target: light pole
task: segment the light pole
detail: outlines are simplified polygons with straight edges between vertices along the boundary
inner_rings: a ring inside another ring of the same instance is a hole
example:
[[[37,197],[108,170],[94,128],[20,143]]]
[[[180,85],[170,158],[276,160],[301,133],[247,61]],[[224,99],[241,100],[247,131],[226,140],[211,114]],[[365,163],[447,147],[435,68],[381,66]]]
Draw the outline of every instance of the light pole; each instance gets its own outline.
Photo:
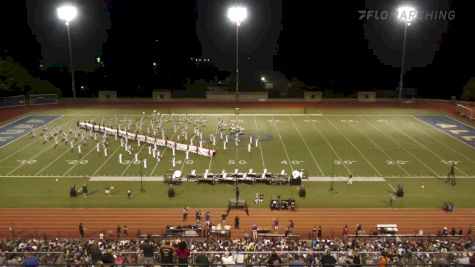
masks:
[[[416,17],[416,9],[410,6],[402,6],[397,9],[397,19],[400,21],[404,23],[404,29],[403,42],[402,55],[401,62],[400,79],[399,83],[398,98],[400,99],[402,98],[403,86],[403,78],[404,72],[405,56],[406,44],[407,28]]]
[[[67,5],[57,8],[57,12],[58,18],[64,21],[67,29],[68,44],[69,50],[70,66],[71,74],[72,88],[73,98],[76,98],[75,80],[74,75],[72,52],[70,36],[69,24],[77,15],[77,11],[76,7],[70,5]]]
[[[233,6],[228,9],[228,14],[227,12],[228,17],[232,22],[236,24],[236,71],[235,69],[236,75],[236,100],[240,99],[239,98],[239,62],[238,58],[239,52],[239,27],[242,21],[243,22],[247,17],[247,8],[242,6]]]

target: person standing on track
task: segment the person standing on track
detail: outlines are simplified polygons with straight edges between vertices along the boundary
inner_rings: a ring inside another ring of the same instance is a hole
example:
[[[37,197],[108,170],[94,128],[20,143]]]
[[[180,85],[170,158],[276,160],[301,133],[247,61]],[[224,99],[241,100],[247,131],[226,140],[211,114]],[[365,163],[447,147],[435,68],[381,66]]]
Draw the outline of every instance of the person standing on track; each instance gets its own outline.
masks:
[[[275,232],[276,233],[278,232],[279,224],[279,219],[276,217],[275,219],[274,217],[273,224]]]
[[[84,238],[84,230],[85,230],[82,223],[80,223],[79,226],[79,233],[81,238]]]
[[[235,229],[239,230],[240,220],[239,216],[237,214],[234,220],[234,229]]]
[[[117,234],[117,238],[120,238],[121,236],[121,226],[119,225],[117,225],[116,232]]]
[[[188,212],[188,207],[185,207],[182,212],[183,221],[186,221],[187,220]]]
[[[126,225],[124,225],[122,229],[123,234],[126,239],[128,236],[128,230]]]

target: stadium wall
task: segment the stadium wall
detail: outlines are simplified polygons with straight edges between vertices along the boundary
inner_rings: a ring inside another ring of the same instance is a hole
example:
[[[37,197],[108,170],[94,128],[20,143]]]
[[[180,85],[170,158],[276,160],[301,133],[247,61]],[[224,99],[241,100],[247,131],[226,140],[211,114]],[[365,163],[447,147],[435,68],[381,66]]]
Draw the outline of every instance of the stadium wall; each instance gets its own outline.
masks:
[[[321,102],[322,100],[322,92],[320,91],[305,91],[304,94],[304,101],[311,102]]]
[[[210,91],[206,93],[206,99],[212,101],[235,101],[236,99],[236,92],[220,91]],[[257,91],[253,92],[239,92],[239,100],[242,101],[266,101],[269,99],[268,92],[262,92]]]
[[[171,95],[171,91],[169,90],[154,90],[152,94],[152,98],[154,102],[164,102],[171,101],[172,99]]]
[[[98,97],[100,102],[104,102],[117,101],[117,91],[99,91],[98,93]]]

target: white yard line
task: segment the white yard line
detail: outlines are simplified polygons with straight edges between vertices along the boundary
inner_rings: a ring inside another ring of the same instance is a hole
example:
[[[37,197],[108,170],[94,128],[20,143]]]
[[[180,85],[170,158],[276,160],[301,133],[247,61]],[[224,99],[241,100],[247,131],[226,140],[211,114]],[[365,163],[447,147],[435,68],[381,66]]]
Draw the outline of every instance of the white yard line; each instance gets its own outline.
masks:
[[[272,116],[273,122],[274,124],[280,139],[285,153],[289,164],[291,168],[291,172],[292,171],[294,170],[293,165],[288,154],[284,143],[281,135],[277,126],[276,121],[274,116]]]
[[[426,150],[428,151],[441,160],[445,160],[436,153],[434,152],[423,144],[418,141],[409,135],[400,130],[398,127],[392,127],[395,129],[399,132],[403,134],[403,135],[407,137],[417,144],[422,147]],[[455,169],[457,169],[466,176],[468,176],[469,175],[458,168],[456,166]]]
[[[375,146],[382,152],[391,160],[394,161],[394,159],[385,151],[377,144],[365,133],[356,127],[352,124],[350,122],[351,127],[352,127],[363,135]],[[397,164],[397,165],[404,173],[410,177],[412,176],[409,172],[404,169],[400,164]]]
[[[0,175],[0,178],[58,178],[58,175],[39,175],[35,176],[29,175]],[[432,179],[437,178],[444,179],[448,177],[446,176],[436,176],[438,177],[430,176],[416,176],[412,177],[402,176],[390,176],[388,177],[384,177],[384,179]],[[475,176],[457,176],[457,179],[475,179]],[[63,177],[61,178],[82,178],[85,176],[68,175]],[[311,176],[316,179],[321,178],[326,178],[322,176]],[[97,177],[121,177],[119,176],[94,176]],[[143,176],[144,178],[147,177],[162,177],[160,176]],[[367,178],[371,179],[378,178],[373,176],[371,177],[367,177]],[[360,178],[361,178],[365,179],[366,177],[360,176],[362,177],[357,177],[353,179]],[[135,177],[133,176],[122,176],[125,177]],[[347,181],[348,177],[346,177],[345,181]]]
[[[1,163],[12,157],[18,153],[22,151],[32,145],[44,139],[38,138],[38,139],[32,142],[31,142],[27,145],[22,147],[21,149],[17,150],[13,153],[1,160],[0,159],[0,163]],[[31,131],[30,129],[25,135],[10,142],[6,144],[1,147],[0,148],[4,147],[9,144],[17,140],[19,140],[23,138],[28,136],[28,134],[32,132]],[[48,123],[48,124],[53,122],[63,117],[63,115],[60,115],[60,117],[56,118],[49,122]],[[73,121],[71,120],[67,121],[69,122]]]
[[[321,116],[324,114],[304,114],[294,113],[296,114],[290,113],[258,113],[254,114],[252,113],[246,114],[248,113],[239,114],[239,116],[249,117],[258,116],[264,117],[271,116]],[[235,114],[231,113],[175,113],[178,114],[185,114],[191,116],[207,116],[214,117],[231,116],[235,116]],[[143,115],[139,114],[120,114],[120,116],[135,117],[140,117]],[[77,117],[76,115],[62,115],[65,116],[70,116]],[[150,117],[153,115],[144,115],[144,117]],[[91,115],[81,115],[84,116],[93,116]],[[390,115],[393,116],[395,115]]]
[[[40,174],[40,173],[50,166],[65,154],[71,150],[69,148],[67,149],[52,161],[45,166],[45,167],[35,174],[36,175]],[[74,168],[79,161],[74,164],[74,165],[74,166],[61,176],[67,175],[66,174],[73,168]],[[88,154],[96,147],[94,147],[86,154]],[[81,159],[84,157],[82,156],[79,158]],[[75,153],[74,150],[73,153]],[[96,118],[95,116],[94,119]]]
[[[31,159],[29,160],[37,158],[38,156],[47,151],[49,151],[50,148],[55,146],[55,144],[54,143],[49,146],[48,146],[37,153],[28,159]],[[6,174],[9,175],[18,169],[24,166],[28,166],[26,165],[20,165],[18,166],[8,173]],[[36,175],[39,173],[35,174]],[[68,151],[67,149],[66,151]]]
[[[162,157],[165,155],[166,149],[169,147],[165,146],[164,146],[161,152],[160,157]],[[159,162],[157,161],[154,166],[154,167],[150,173],[150,177],[152,175],[156,168],[159,164]],[[177,128],[177,131],[174,133],[173,134],[170,138],[172,138],[177,134],[180,129]],[[183,161],[183,164],[185,164],[185,161]],[[153,159],[156,160],[156,159],[157,158]]]
[[[69,147],[68,149],[67,149],[52,161],[51,161],[39,171],[35,174],[35,176],[40,174],[43,171],[50,166],[60,158],[66,153],[70,151]],[[42,151],[44,152],[48,150],[46,149],[44,150]]]
[[[289,116],[290,119],[293,125],[299,134],[301,138],[305,144],[306,147],[313,160],[321,174],[323,175],[321,176],[325,176],[325,175],[319,165],[313,154],[308,145],[305,139],[301,133],[299,129],[293,120],[291,116]]]
[[[127,166],[122,173],[121,176],[125,176],[124,175],[129,168],[132,164],[134,161],[135,160],[130,160],[129,164]],[[146,145],[146,143],[144,142],[138,152],[137,153],[139,157],[140,155],[140,153]],[[138,164],[143,164],[143,159],[140,159],[140,163]]]
[[[360,156],[364,158],[364,159],[376,172],[379,176],[383,176],[383,175],[368,159],[359,149],[347,136],[342,133],[340,129],[333,124],[329,119],[325,117],[326,120],[346,139],[356,150],[360,155]],[[392,189],[393,191],[397,191],[396,190],[389,182],[388,184]]]
[[[316,126],[314,122],[312,120],[311,123],[314,128],[322,137],[329,146],[333,152],[335,157],[337,158],[337,160],[341,161],[341,157],[338,154],[334,148],[328,140]],[[346,169],[348,173],[352,173],[351,172],[345,163],[344,165],[343,163],[344,168]],[[334,164],[334,162],[331,163]]]
[[[104,161],[94,172],[91,176],[96,176],[97,172],[101,170],[105,165],[121,147],[122,146],[118,145],[117,146],[109,157],[106,159]]]
[[[258,145],[260,150],[261,158],[263,167],[263,171],[265,168],[265,164],[262,148],[262,144],[260,143]],[[256,118],[256,116],[253,117],[254,119],[256,129],[257,137],[255,138],[259,139],[259,133],[258,126]]]
[[[85,154],[81,154],[81,155],[79,159],[74,165],[73,163],[73,166],[65,172],[62,176],[65,176],[67,174],[74,168],[78,165],[80,164],[78,163],[93,151],[97,149],[96,148],[94,145],[92,145],[90,150],[86,153]]]
[[[417,128],[418,127],[413,126],[415,129],[423,133],[428,136],[432,139],[443,145],[448,148],[454,152],[455,152],[473,163],[475,163],[475,160],[473,160],[463,154],[452,148],[443,142],[433,137],[424,131]],[[441,132],[445,134],[445,136],[449,136],[456,140],[473,149],[474,147],[466,143],[452,135],[451,135],[432,125],[420,119],[415,116],[413,116],[416,120],[421,122],[429,126],[433,129],[436,129]]]
[[[35,176],[39,174],[54,163],[59,159],[65,154],[68,152],[70,152],[70,150],[69,148],[66,150],[57,157],[52,161],[51,161],[39,171],[35,174]],[[80,159],[84,158],[81,155]],[[66,173],[62,175],[62,176],[66,175],[67,171]],[[89,154],[91,150],[86,154]],[[77,163],[71,168],[72,169]],[[74,150],[73,153],[76,153]]]
[[[211,156],[210,159],[208,169],[210,173],[211,171],[211,167],[214,156]],[[218,122],[216,127],[215,134],[215,139],[218,131]],[[183,164],[185,163],[184,161]],[[210,141],[211,143],[211,140]]]
[[[23,135],[18,138],[14,139],[7,143],[1,146],[0,148],[6,147],[8,145],[26,136],[32,131],[30,130]],[[62,117],[64,115],[60,115],[62,116],[56,118],[51,121],[45,124],[48,124]],[[55,115],[49,115],[52,116],[57,116]],[[39,116],[41,115],[37,115],[35,116]],[[13,123],[10,123],[7,125],[11,124]]]
[[[369,121],[366,120],[368,124],[369,125],[371,126],[379,132],[389,140],[396,144],[407,153],[421,164],[426,167],[429,171],[433,173],[435,177],[439,177],[440,175],[426,164],[422,161],[419,158],[409,151],[395,139],[392,138],[375,126]]]

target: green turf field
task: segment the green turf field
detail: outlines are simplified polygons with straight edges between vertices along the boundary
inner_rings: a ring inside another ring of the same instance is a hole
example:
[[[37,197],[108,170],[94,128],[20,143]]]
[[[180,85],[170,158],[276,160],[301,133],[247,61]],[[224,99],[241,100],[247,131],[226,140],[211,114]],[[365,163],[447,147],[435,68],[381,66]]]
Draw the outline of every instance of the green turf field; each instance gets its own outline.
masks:
[[[81,155],[64,143],[56,146],[51,138],[46,143],[40,135],[34,137],[30,134],[0,149],[0,206],[7,207],[126,207],[130,206],[153,207],[180,207],[184,206],[221,207],[233,194],[230,185],[210,185],[183,184],[177,187],[178,196],[170,201],[166,196],[166,186],[160,182],[145,182],[146,193],[139,193],[140,182],[107,182],[115,185],[120,190],[111,198],[104,196],[103,192],[106,182],[89,182],[90,190],[94,192],[87,200],[67,198],[68,188],[74,183],[78,186],[92,177],[140,177],[158,177],[178,169],[187,174],[193,170],[202,174],[206,168],[213,174],[225,170],[232,173],[236,167],[241,173],[251,169],[258,173],[265,169],[274,173],[284,170],[289,173],[293,170],[305,170],[313,180],[323,180],[334,177],[342,179],[350,174],[359,179],[381,178],[382,182],[356,182],[351,187],[344,182],[335,182],[338,193],[328,192],[329,182],[305,182],[310,197],[297,203],[301,207],[386,207],[390,192],[399,184],[403,184],[409,193],[396,204],[402,207],[439,207],[444,200],[458,201],[457,206],[474,207],[475,197],[473,190],[475,183],[475,149],[451,136],[418,119],[413,115],[442,115],[437,112],[429,110],[395,109],[342,109],[308,110],[305,114],[301,109],[260,110],[242,109],[238,118],[245,130],[238,147],[231,141],[225,151],[218,135],[217,156],[213,158],[191,154],[189,160],[185,160],[184,152],[176,151],[176,167],[172,166],[171,149],[160,148],[162,158],[160,162],[148,155],[147,146],[136,147],[134,153],[138,151],[140,160],[147,158],[148,165],[146,170],[141,162],[134,162],[133,155],[126,154],[120,146],[120,142],[109,136],[109,156],[96,152],[95,140],[89,138]],[[69,124],[75,125],[77,120],[114,120],[114,114],[123,119],[135,121],[140,119],[142,111],[147,112],[142,125],[149,125],[151,110],[123,109],[57,109],[33,113],[37,115],[58,115],[62,117],[49,124],[49,128],[59,126],[67,129]],[[218,118],[227,121],[238,119],[233,109],[188,109],[184,110],[157,110],[162,113],[185,113],[198,117],[200,113],[207,121],[207,125],[203,130],[203,138],[209,142],[209,135],[218,133],[217,128]],[[273,186],[255,185],[243,187],[242,195],[250,198],[256,192],[263,192],[268,196],[280,195],[297,198],[297,188],[290,186]],[[458,184],[454,187],[444,183],[452,162],[456,162],[455,169]],[[249,134],[260,139],[260,145],[247,152]],[[122,198],[129,186],[137,195],[132,201]],[[175,140],[172,121],[164,123],[170,139]],[[118,153],[123,153],[124,163],[118,163]],[[192,136],[192,126],[188,131]]]

